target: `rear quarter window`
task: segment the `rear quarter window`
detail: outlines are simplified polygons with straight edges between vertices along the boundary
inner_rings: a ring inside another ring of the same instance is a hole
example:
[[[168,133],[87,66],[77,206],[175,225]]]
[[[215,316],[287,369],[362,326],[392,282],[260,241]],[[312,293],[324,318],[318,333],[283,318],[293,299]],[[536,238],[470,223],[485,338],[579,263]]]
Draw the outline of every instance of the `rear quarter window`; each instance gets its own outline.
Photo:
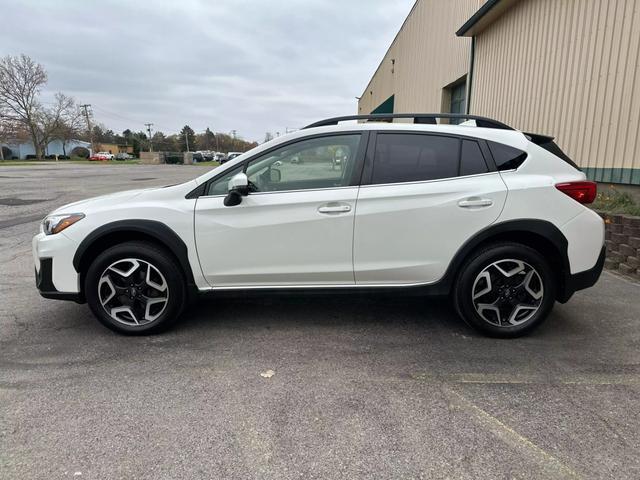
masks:
[[[527,153],[523,151],[507,145],[491,141],[487,141],[489,147],[494,158],[497,169],[501,171],[517,169],[525,160],[527,157]]]

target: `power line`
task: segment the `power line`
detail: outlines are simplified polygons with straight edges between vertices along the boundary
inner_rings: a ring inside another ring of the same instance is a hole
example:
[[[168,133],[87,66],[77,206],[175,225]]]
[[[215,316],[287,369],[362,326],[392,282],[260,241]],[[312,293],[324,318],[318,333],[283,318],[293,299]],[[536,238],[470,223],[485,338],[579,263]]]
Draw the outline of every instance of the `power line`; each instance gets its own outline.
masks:
[[[103,115],[110,116],[116,118],[122,119],[134,124],[139,124],[140,121],[120,114],[106,109],[102,107],[94,106],[94,109],[101,113]],[[159,129],[170,132],[174,130],[163,125],[159,125]]]

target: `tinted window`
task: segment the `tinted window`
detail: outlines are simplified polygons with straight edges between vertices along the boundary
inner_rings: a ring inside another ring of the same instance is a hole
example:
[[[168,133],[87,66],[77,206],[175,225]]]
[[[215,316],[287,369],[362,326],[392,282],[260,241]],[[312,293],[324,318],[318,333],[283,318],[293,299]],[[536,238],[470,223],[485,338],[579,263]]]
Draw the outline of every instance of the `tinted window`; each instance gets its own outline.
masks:
[[[520,150],[497,142],[488,141],[489,146],[495,161],[498,170],[509,170],[518,168],[523,163],[527,156],[526,152]]]
[[[402,134],[378,134],[376,140],[376,146],[372,177],[373,184],[419,181],[453,177],[458,176],[459,138],[430,135]]]
[[[261,192],[267,192],[340,187],[349,185],[355,165],[361,134],[350,134],[304,140],[284,146],[249,162],[246,171],[249,180],[253,185],[254,191]]]
[[[462,145],[460,169],[460,176],[479,174],[489,172],[481,150],[480,147],[476,141],[463,140]]]

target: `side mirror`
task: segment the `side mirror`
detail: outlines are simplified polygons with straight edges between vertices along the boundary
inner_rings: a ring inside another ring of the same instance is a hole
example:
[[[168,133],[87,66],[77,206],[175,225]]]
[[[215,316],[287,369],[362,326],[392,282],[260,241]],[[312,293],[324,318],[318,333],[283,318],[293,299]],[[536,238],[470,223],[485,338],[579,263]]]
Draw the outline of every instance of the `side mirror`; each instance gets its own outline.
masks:
[[[236,190],[231,190],[233,191],[228,192],[227,196],[225,197],[223,202],[226,207],[235,206],[239,205],[242,201],[242,194]]]
[[[246,196],[249,192],[248,183],[248,176],[244,173],[238,173],[228,181],[228,193],[224,200],[224,206],[235,206],[241,203],[242,199],[242,196]]]
[[[244,195],[248,194],[248,184],[249,184],[247,175],[242,172],[237,174],[230,179],[228,183],[228,192],[234,191],[238,191]]]

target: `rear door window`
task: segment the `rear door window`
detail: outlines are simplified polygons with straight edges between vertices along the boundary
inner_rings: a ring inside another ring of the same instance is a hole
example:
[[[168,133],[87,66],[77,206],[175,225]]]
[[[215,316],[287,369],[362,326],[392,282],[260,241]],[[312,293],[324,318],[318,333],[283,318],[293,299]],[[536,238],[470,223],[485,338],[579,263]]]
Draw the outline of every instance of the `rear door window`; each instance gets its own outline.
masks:
[[[485,173],[489,171],[485,160],[479,145],[476,141],[468,140],[462,140],[462,145],[459,176],[464,176]]]
[[[435,135],[413,134],[378,133],[376,137],[376,143],[371,184],[378,184],[412,182],[433,180],[485,173],[488,169],[481,150],[477,142],[472,140],[463,140],[459,138]]]

